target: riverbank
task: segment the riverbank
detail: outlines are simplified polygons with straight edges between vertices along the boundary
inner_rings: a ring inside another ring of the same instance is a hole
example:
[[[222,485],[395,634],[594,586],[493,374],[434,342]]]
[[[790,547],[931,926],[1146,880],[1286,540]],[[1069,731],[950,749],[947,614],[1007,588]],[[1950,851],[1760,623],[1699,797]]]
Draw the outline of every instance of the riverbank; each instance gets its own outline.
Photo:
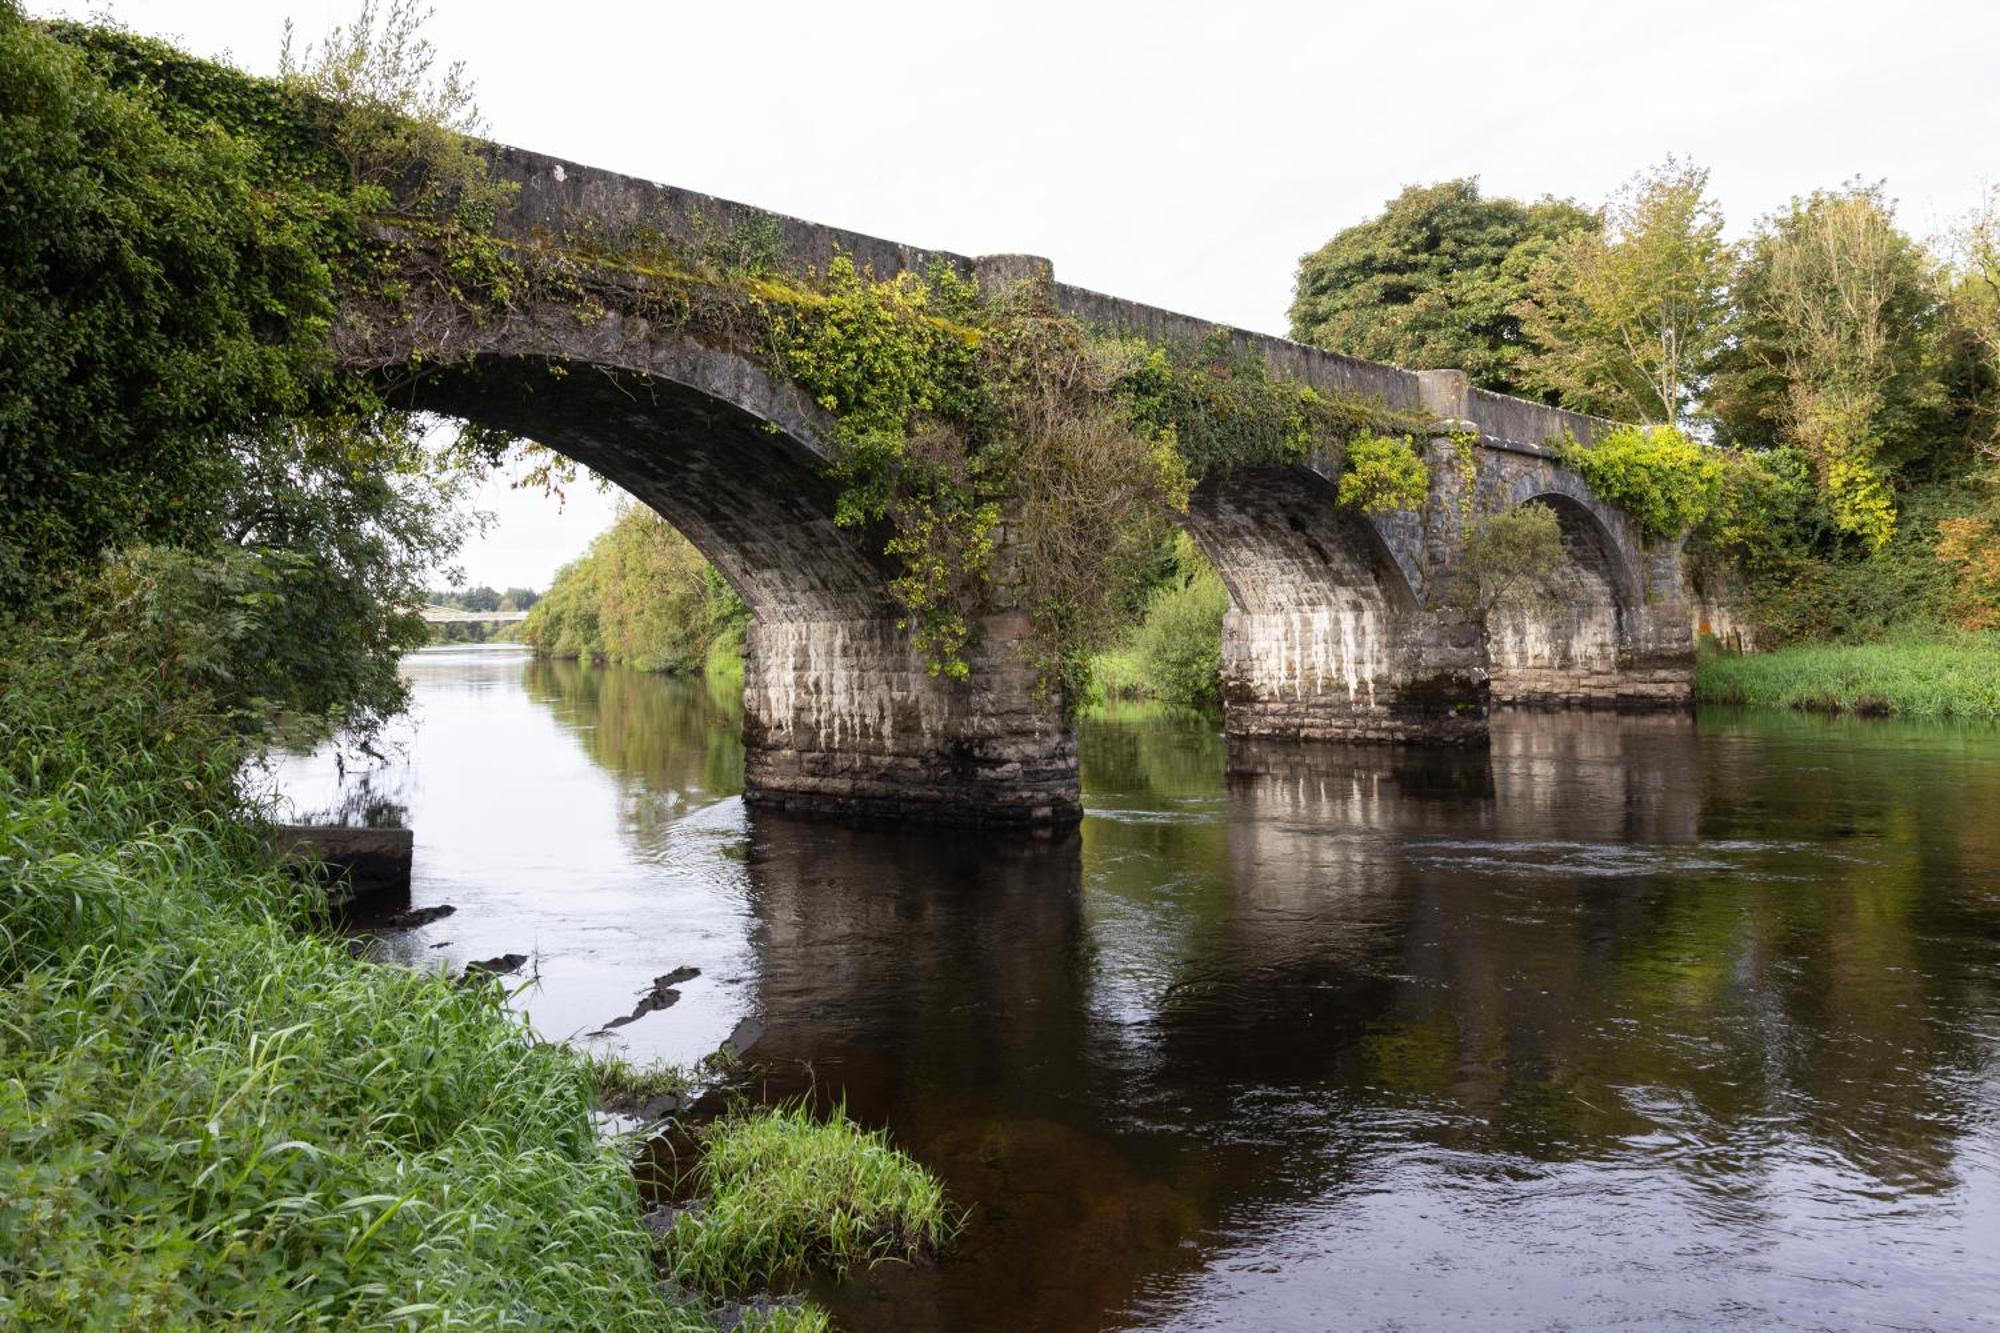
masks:
[[[1722,654],[1704,658],[1697,668],[1694,693],[1698,702],[1821,712],[1937,719],[2000,719],[2000,632],[1895,637],[1878,643],[1850,645],[1812,644],[1753,654]]]
[[[740,1144],[714,1182],[697,1166],[693,1189],[722,1199],[764,1186],[789,1201],[794,1228],[774,1242],[738,1208],[701,1212],[656,1241],[643,1230],[630,1141],[602,1138],[595,1119],[599,1073],[581,1052],[537,1039],[494,985],[359,960],[327,933],[323,895],[282,872],[236,785],[242,747],[183,683],[112,661],[85,644],[58,651],[14,642],[0,658],[7,708],[0,745],[0,1014],[0,1326],[464,1325],[703,1330],[740,1281],[933,1248],[942,1238],[935,1178],[874,1135],[781,1112],[741,1112],[701,1132],[704,1150]],[[811,1305],[758,1310],[756,1327],[821,1329],[827,1316]]]

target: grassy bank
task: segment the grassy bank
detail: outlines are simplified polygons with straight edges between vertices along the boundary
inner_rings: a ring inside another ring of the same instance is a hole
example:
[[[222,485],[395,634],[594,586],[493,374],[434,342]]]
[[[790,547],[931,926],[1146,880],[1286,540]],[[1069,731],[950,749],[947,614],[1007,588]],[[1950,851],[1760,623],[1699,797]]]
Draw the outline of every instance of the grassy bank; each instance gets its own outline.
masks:
[[[238,806],[239,742],[172,673],[120,663],[77,642],[0,645],[0,882],[0,1259],[0,1327],[529,1326],[706,1330],[714,1290],[661,1283],[659,1269],[707,1273],[673,1248],[656,1257],[638,1224],[639,1199],[626,1149],[595,1132],[593,1068],[580,1053],[536,1040],[495,988],[358,960],[317,932],[319,895],[274,868],[263,836]],[[848,1176],[814,1176],[797,1206],[837,1227],[885,1156],[906,1181],[930,1181],[914,1163],[871,1141]],[[716,1223],[703,1254],[775,1245],[787,1274],[827,1256],[811,1238],[752,1242]],[[769,1113],[746,1118],[764,1133],[820,1144],[828,1130]],[[898,1213],[864,1257],[908,1253],[917,1216]],[[824,1315],[808,1308],[770,1316],[787,1327],[824,1327]]]
[[[1802,645],[1765,653],[1706,657],[1698,667],[1694,692],[1700,702],[1928,718],[2000,719],[2000,632],[1895,637],[1876,643],[1853,645]]]

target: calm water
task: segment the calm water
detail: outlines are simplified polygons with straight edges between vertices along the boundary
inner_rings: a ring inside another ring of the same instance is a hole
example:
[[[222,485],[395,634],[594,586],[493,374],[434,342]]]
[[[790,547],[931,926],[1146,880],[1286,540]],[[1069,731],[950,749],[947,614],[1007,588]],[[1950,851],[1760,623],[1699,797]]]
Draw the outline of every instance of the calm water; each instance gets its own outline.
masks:
[[[2000,1328],[2000,732],[1767,718],[1501,718],[1488,756],[1293,748],[1240,752],[1234,777],[1215,724],[1133,714],[1092,721],[1082,734],[1087,821],[1062,839],[852,830],[745,811],[734,704],[694,684],[464,647],[415,654],[416,724],[403,762],[380,780],[408,800],[417,837],[416,904],[452,903],[457,914],[384,944],[390,954],[427,967],[527,952],[540,981],[520,999],[542,1033],[584,1039],[669,968],[700,967],[679,1003],[618,1030],[632,1056],[693,1060],[754,1014],[764,1092],[838,1097],[938,1171],[973,1217],[956,1259],[930,1269],[886,1268],[824,1296],[853,1329]],[[280,775],[303,806],[332,802],[331,769],[306,761]]]

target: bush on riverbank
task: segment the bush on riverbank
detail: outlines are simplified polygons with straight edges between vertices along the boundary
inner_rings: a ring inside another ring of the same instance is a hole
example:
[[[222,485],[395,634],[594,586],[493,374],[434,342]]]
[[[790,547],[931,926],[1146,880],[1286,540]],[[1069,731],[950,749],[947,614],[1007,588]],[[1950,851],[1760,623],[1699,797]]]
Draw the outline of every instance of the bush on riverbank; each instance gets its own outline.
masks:
[[[1228,609],[1228,593],[1220,577],[1190,538],[1180,533],[1174,545],[1174,574],[1151,594],[1142,619],[1116,648],[1098,655],[1091,668],[1095,691],[1101,700],[1150,699],[1188,707],[1213,708],[1221,706],[1221,639],[1223,618]]]
[[[561,569],[549,590],[531,609],[521,628],[521,639],[543,655],[633,666],[642,670],[690,674],[703,672],[718,641],[747,622],[747,607],[689,542],[649,508],[632,502],[621,510],[614,525],[594,540],[584,556]]]
[[[2000,632],[1941,635],[1905,634],[1874,643],[1853,645],[1800,645],[1766,653],[1706,657],[1696,670],[1695,695],[1700,702],[1929,718],[2000,718]]]

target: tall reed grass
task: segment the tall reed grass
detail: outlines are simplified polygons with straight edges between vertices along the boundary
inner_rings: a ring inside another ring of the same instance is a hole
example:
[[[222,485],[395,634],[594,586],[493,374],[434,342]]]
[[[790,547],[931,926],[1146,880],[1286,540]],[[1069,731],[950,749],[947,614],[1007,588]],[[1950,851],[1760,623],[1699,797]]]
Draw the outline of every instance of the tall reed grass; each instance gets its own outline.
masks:
[[[1700,702],[1827,712],[1844,712],[1944,719],[2000,719],[2000,632],[1942,634],[1906,634],[1867,644],[1812,644],[1753,654],[1724,654],[1705,657],[1696,670],[1695,693]]]

